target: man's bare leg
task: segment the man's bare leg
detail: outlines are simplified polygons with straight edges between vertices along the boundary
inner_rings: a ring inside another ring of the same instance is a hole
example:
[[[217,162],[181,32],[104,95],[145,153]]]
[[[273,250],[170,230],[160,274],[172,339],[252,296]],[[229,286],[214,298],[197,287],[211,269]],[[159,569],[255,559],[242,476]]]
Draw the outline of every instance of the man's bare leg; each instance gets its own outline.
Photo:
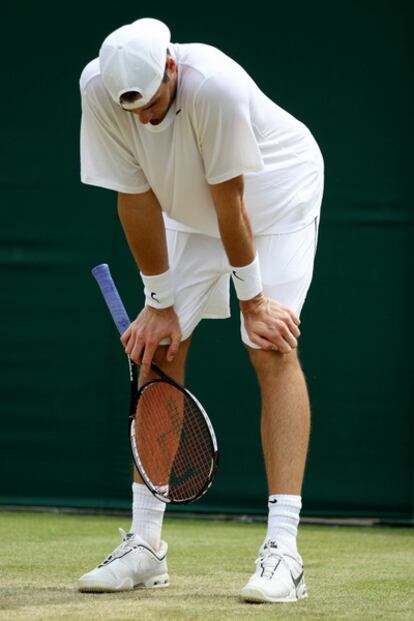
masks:
[[[167,361],[166,356],[167,350],[167,346],[159,346],[154,357],[154,362],[168,375],[180,384],[184,384],[185,370],[185,364],[191,341],[191,336],[181,343],[177,354],[172,362]],[[139,378],[139,385],[141,386],[146,382],[158,378],[157,374],[153,372],[145,376],[141,371]],[[134,466],[134,482],[143,483],[142,479]]]
[[[256,371],[260,387],[262,403],[261,426],[262,443],[267,476],[269,495],[281,494],[300,495],[302,486],[310,432],[310,408],[306,384],[296,351],[284,355],[278,352],[249,349],[250,359]]]
[[[133,589],[137,584],[149,587],[168,586],[169,581],[166,557],[168,547],[165,542],[161,542],[161,534],[163,518],[166,505],[151,494],[135,470],[133,488],[133,518],[130,532],[136,534],[140,539],[132,538],[130,534],[123,536],[121,543],[107,559],[96,568],[80,577],[78,584],[78,590],[88,592],[107,592]],[[190,338],[181,343],[173,362],[167,362],[165,358],[167,347],[159,347],[154,358],[155,362],[168,374],[177,381],[183,382],[185,361],[191,340]],[[136,543],[141,540],[146,544],[143,552]],[[140,377],[140,384],[152,378],[152,376]],[[149,546],[153,551],[145,550]]]
[[[138,535],[148,543],[153,549],[158,550],[161,540],[161,534],[163,518],[166,506],[163,502],[154,497],[144,484],[136,468],[134,466],[134,482],[132,488],[133,492],[132,515],[132,522],[130,531]],[[166,359],[167,346],[159,346],[154,357],[154,362],[167,374],[180,383],[184,383],[185,367],[186,358],[191,341],[191,337],[181,343],[178,351],[173,361],[169,363]],[[139,381],[140,385],[158,376],[154,373],[144,376],[141,371]]]
[[[250,359],[256,371],[260,387],[262,403],[261,424],[261,435],[269,492],[269,511],[267,537],[276,540],[293,553],[297,552],[296,544],[297,530],[301,505],[301,493],[310,432],[310,410],[308,394],[305,379],[295,350],[286,355],[278,352],[249,349]]]
[[[296,540],[301,504],[301,492],[310,431],[310,411],[308,395],[305,380],[296,353],[282,354],[277,352],[249,349],[250,359],[256,371],[260,387],[262,402],[261,435],[269,490],[268,507],[269,511],[267,532],[264,544],[261,549],[255,572],[241,592],[242,600],[256,602],[279,602],[296,601],[307,596],[306,585],[304,579],[302,560],[297,551]]]
[[[166,374],[170,376],[179,383],[184,384],[185,368],[185,362],[191,342],[191,336],[185,340],[181,342],[177,353],[173,361],[167,361],[166,357],[168,346],[159,346],[154,356],[154,361]],[[141,385],[145,382],[158,377],[155,371],[145,377],[141,371],[139,379],[139,384]]]

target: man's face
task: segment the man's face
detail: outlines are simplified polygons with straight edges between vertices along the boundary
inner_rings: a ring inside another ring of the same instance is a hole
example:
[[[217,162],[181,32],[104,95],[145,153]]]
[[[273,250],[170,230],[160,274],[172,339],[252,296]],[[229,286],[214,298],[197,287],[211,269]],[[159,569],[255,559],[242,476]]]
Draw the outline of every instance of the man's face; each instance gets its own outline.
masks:
[[[173,60],[169,59],[170,63],[167,65],[168,75],[168,81],[162,83],[160,87],[149,103],[144,106],[134,109],[130,111],[138,117],[140,122],[144,124],[149,123],[153,125],[158,125],[165,117],[175,97],[176,89],[176,79],[177,75],[176,70],[176,66]]]

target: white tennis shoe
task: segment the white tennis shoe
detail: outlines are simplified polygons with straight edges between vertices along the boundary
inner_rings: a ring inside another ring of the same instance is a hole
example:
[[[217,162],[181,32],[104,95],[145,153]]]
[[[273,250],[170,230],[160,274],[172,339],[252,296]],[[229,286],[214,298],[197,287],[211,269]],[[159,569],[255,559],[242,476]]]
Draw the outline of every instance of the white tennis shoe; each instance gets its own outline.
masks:
[[[107,592],[124,591],[141,588],[168,587],[169,580],[166,557],[168,547],[167,543],[162,541],[159,551],[155,552],[144,540],[132,533],[126,533],[123,529],[119,529],[122,540],[121,544],[96,568],[81,576],[78,582],[78,590],[82,592]]]
[[[256,562],[256,570],[240,593],[242,600],[249,602],[290,602],[299,600],[307,597],[307,591],[304,576],[302,560],[299,555],[293,556],[278,547],[277,542],[267,539],[259,550],[259,556]]]

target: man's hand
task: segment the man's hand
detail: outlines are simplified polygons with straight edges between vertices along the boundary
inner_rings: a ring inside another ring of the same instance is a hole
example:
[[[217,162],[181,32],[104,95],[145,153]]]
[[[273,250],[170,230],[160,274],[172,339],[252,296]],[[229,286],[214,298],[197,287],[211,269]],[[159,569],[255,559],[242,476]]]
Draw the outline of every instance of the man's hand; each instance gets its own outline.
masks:
[[[147,306],[139,313],[137,318],[133,321],[121,337],[121,341],[124,346],[125,351],[136,363],[140,364],[145,375],[149,374],[152,360],[155,352],[161,341],[165,338],[169,338],[170,342],[167,353],[167,360],[172,361],[178,350],[181,339],[181,332],[177,316],[173,307],[160,310]]]
[[[276,301],[265,297],[262,293],[250,300],[244,301],[240,301],[240,308],[243,314],[245,327],[250,340],[265,350],[276,350],[282,353],[288,353],[297,347],[297,338],[301,335],[298,326],[301,322],[291,310],[283,306]]]

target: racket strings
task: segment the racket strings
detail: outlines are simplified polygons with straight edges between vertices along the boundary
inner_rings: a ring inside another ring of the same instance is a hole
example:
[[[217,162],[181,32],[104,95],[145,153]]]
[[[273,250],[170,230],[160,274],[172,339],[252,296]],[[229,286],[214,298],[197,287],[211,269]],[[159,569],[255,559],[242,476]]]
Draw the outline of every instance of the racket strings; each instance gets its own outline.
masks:
[[[141,466],[153,487],[168,490],[168,499],[178,501],[188,499],[198,495],[204,488],[210,477],[213,466],[213,456],[214,450],[208,426],[196,403],[182,391],[169,383],[160,381],[151,384],[142,391],[137,407],[135,422],[135,441]]]
[[[204,478],[211,468],[211,439],[204,420],[200,415],[198,410],[191,401],[185,399],[185,412],[184,421],[182,426],[180,442],[174,461],[173,468],[178,472],[188,464],[188,456],[191,455],[195,473]]]

